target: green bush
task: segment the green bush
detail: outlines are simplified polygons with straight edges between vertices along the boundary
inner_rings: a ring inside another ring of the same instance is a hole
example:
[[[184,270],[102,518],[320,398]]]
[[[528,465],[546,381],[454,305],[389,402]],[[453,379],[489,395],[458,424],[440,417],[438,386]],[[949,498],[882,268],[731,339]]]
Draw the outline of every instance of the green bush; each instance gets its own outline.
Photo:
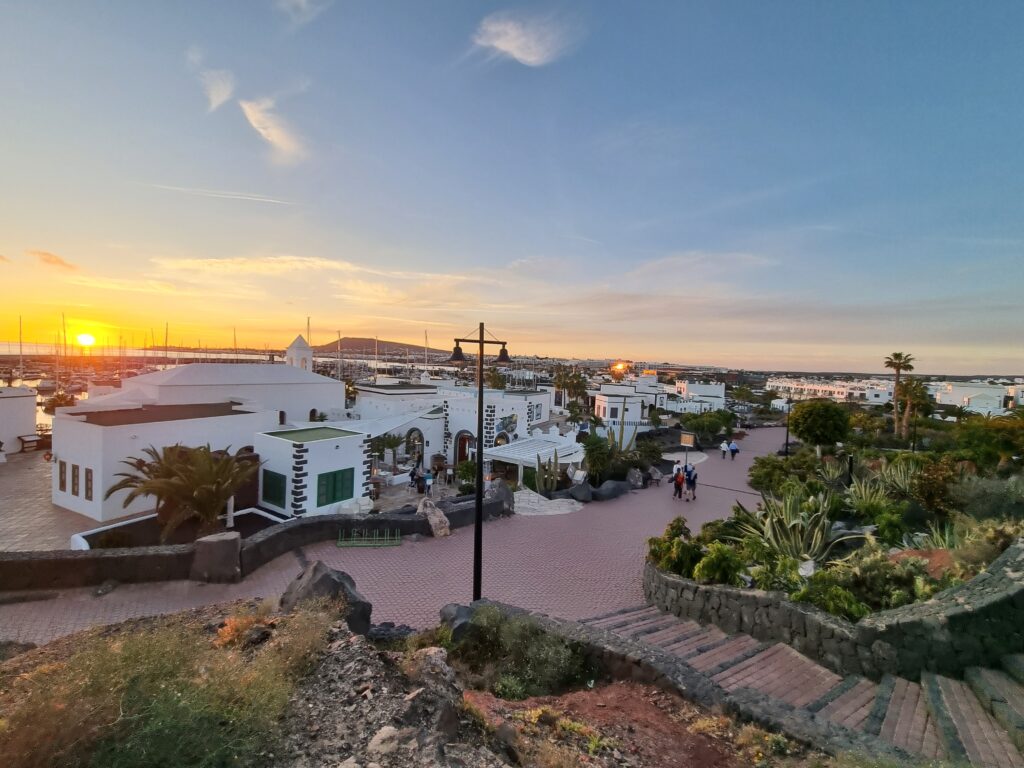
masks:
[[[536,469],[532,467],[524,467],[523,469],[522,482],[523,486],[533,491],[537,491],[536,473]]]
[[[512,698],[557,694],[588,679],[592,672],[581,646],[548,634],[533,620],[526,616],[505,617],[496,607],[486,606],[476,611],[465,636],[454,648],[453,658],[484,678],[495,695]]]
[[[1016,520],[1024,519],[1024,478],[1019,476],[1011,479],[967,477],[955,482],[950,488],[950,494],[954,505],[965,514],[978,519],[991,518],[1008,518]]]
[[[692,578],[694,568],[704,555],[702,546],[692,538],[685,517],[679,516],[670,522],[662,536],[648,539],[648,560],[661,570],[688,578]]]
[[[763,560],[760,564],[753,567],[750,571],[756,588],[768,591],[781,591],[788,594],[801,588],[805,581],[799,574],[799,564],[797,560],[787,557]]]
[[[755,458],[748,474],[748,483],[755,489],[765,494],[778,495],[782,493],[784,484],[788,481],[795,480],[801,483],[815,476],[818,463],[813,450],[801,448],[788,458],[768,455]]]
[[[815,574],[805,586],[790,596],[795,601],[809,603],[829,613],[846,619],[850,621],[856,621],[867,615],[871,611],[868,607],[859,601],[849,590],[820,578]]]
[[[710,544],[704,557],[698,562],[693,571],[693,578],[700,583],[709,583],[724,584],[732,586],[741,586],[742,582],[739,576],[744,569],[744,561],[735,550],[722,542],[715,541]]]
[[[458,494],[463,496],[468,495],[474,495],[476,491],[476,487],[475,484],[467,483],[461,483],[458,488]]]

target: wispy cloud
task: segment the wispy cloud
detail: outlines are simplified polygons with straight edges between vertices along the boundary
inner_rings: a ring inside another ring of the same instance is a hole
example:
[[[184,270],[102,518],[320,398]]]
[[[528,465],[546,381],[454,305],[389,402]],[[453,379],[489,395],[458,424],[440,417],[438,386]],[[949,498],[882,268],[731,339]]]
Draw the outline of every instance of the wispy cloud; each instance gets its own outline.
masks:
[[[185,57],[188,68],[196,73],[208,102],[208,111],[213,112],[232,98],[235,88],[235,77],[231,71],[224,69],[213,69],[203,68],[205,57],[203,51],[197,46],[193,45],[186,50]]]
[[[333,0],[275,0],[274,4],[277,10],[287,15],[293,26],[298,27],[307,24],[326,10],[333,4]]]
[[[287,164],[300,161],[307,156],[306,148],[284,119],[275,110],[275,101],[271,97],[253,101],[240,100],[239,105],[252,128],[273,148],[273,157],[278,162]]]
[[[78,267],[59,256],[51,252],[36,250],[26,251],[26,255],[36,258],[42,264],[64,270],[71,271],[76,271]]]
[[[360,274],[388,278],[392,280],[422,280],[437,279],[449,284],[473,282],[482,283],[496,283],[495,279],[482,276],[463,274],[451,274],[376,268],[360,265],[347,261],[314,256],[282,254],[254,257],[192,258],[153,257],[152,262],[161,268],[173,271],[199,272],[209,274],[239,274],[255,276],[271,276],[294,275],[310,271],[340,272],[350,274]]]
[[[148,184],[151,188],[205,197],[284,205],[296,205],[293,201],[279,199],[257,194],[238,192],[185,187],[157,184]]]
[[[532,16],[509,12],[498,12],[483,18],[473,37],[473,42],[476,46],[489,52],[492,56],[510,58],[526,66],[537,67],[549,64],[569,52],[582,36],[582,28],[577,24],[550,16]]]
[[[208,111],[213,112],[231,98],[235,88],[235,79],[233,73],[227,70],[204,70],[199,74],[208,103]]]

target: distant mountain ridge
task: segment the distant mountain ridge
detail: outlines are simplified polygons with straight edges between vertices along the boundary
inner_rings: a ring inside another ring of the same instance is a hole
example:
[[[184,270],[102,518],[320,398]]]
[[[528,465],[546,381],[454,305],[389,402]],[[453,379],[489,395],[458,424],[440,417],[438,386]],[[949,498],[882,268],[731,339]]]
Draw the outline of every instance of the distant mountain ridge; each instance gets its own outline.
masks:
[[[417,345],[400,342],[395,342],[381,339],[353,337],[341,337],[341,352],[347,354],[357,354],[365,356],[372,356],[377,350],[381,356],[399,354],[422,355],[424,351],[423,345]],[[315,353],[320,354],[337,353],[339,341],[335,340],[328,343],[316,345],[314,349]],[[450,354],[451,350],[444,350],[433,348],[427,348],[428,354]]]

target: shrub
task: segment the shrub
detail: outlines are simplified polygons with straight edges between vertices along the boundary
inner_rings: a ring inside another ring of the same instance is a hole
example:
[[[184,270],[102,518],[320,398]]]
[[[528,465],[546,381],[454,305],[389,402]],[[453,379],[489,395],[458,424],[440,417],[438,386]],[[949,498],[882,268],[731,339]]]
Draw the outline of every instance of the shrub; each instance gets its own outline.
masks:
[[[661,570],[688,578],[692,577],[694,566],[703,558],[703,550],[699,543],[691,539],[691,533],[685,517],[680,516],[673,519],[667,526],[663,536],[648,538],[648,560]]]
[[[693,578],[701,583],[714,583],[738,586],[742,584],[739,575],[744,569],[744,562],[734,549],[723,543],[717,541],[710,544],[704,557],[698,562],[693,571]]]
[[[855,596],[848,590],[835,584],[831,583],[815,574],[806,586],[791,595],[792,600],[809,603],[829,613],[846,619],[850,621],[856,621],[865,616],[870,612],[868,607],[857,600]]]
[[[966,477],[953,484],[950,488],[950,494],[954,505],[965,514],[978,519],[989,518],[1008,518],[1018,520],[1024,519],[1024,480],[1019,476],[1010,479]]]
[[[530,490],[537,491],[536,474],[536,469],[532,467],[524,467],[523,470],[522,481],[522,485]]]
[[[458,488],[458,494],[463,496],[468,495],[475,495],[476,489],[475,484],[469,483],[461,483]]]
[[[759,589],[769,591],[780,591],[790,593],[795,591],[802,587],[804,580],[799,573],[799,563],[795,559],[787,557],[766,560],[750,569],[754,584]]]
[[[486,606],[476,611],[465,636],[454,648],[453,658],[481,677],[495,695],[518,698],[554,694],[585,681],[591,672],[581,646],[548,634],[533,620],[526,616],[505,617],[496,607]]]

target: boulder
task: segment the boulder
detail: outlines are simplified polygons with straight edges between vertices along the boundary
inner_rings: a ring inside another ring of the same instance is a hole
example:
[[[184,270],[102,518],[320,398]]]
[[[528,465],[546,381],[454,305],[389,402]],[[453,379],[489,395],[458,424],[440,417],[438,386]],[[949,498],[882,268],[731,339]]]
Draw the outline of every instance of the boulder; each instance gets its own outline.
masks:
[[[613,499],[628,493],[632,490],[631,483],[624,481],[607,480],[598,488],[592,491],[593,501],[604,501]]]
[[[490,499],[497,499],[501,501],[502,505],[502,514],[507,515],[514,514],[515,498],[514,494],[511,488],[507,485],[503,479],[499,478],[492,481],[491,486],[485,492],[485,498]]]
[[[346,603],[348,608],[346,621],[350,630],[355,634],[364,635],[370,632],[372,605],[357,589],[354,581],[347,573],[330,568],[321,561],[317,561],[302,570],[286,589],[280,598],[279,607],[280,612],[290,612],[303,600],[324,597],[334,599],[341,597]]]
[[[405,671],[408,677],[413,681],[420,684],[445,687],[455,683],[455,673],[448,663],[447,653],[442,647],[429,647],[416,650],[405,662]]]
[[[197,539],[194,546],[194,554],[190,574],[190,579],[203,582],[238,582],[241,578],[240,562],[241,536],[237,531],[229,531],[211,535]]]
[[[643,487],[643,476],[640,470],[635,467],[631,467],[627,473],[626,480],[630,485],[632,489],[639,489]]]
[[[473,613],[473,611],[469,606],[461,605],[456,603],[452,603],[444,606],[440,611],[440,621],[451,628],[452,638],[453,642],[459,642],[465,635],[469,629]]]
[[[568,492],[570,498],[583,503],[590,503],[593,499],[593,490],[589,483],[584,482],[571,487]]]
[[[447,517],[444,513],[432,499],[426,497],[420,501],[417,511],[417,515],[426,518],[429,524],[434,537],[442,537],[450,535],[450,525]]]
[[[571,499],[572,497],[569,489],[564,489],[562,490],[558,490],[551,492],[547,496],[550,500],[565,499]]]

